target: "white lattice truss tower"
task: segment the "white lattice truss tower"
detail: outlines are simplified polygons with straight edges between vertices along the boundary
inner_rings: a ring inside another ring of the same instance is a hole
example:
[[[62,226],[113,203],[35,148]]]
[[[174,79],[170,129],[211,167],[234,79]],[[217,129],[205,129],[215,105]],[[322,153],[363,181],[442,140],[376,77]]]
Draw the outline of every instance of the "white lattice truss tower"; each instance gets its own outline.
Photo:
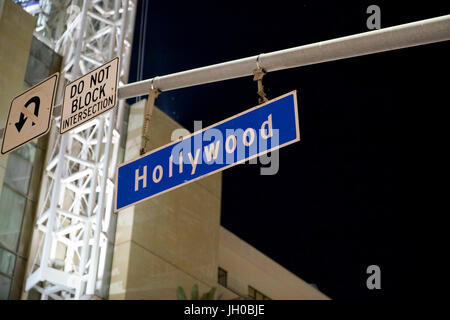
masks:
[[[40,292],[42,299],[79,299],[94,294],[102,296],[107,295],[109,263],[107,252],[111,251],[115,229],[112,204],[113,198],[115,168],[118,160],[120,137],[120,126],[125,106],[124,100],[120,100],[118,106],[105,114],[63,135],[59,134],[59,117],[55,118],[50,135],[45,167],[42,180],[37,219],[33,235],[27,279],[26,290],[34,289]],[[63,89],[66,83],[99,66],[114,57],[121,56],[120,85],[127,82],[128,76],[137,0],[99,0],[61,1],[41,0],[37,26],[35,35],[63,57],[57,100],[61,101]]]

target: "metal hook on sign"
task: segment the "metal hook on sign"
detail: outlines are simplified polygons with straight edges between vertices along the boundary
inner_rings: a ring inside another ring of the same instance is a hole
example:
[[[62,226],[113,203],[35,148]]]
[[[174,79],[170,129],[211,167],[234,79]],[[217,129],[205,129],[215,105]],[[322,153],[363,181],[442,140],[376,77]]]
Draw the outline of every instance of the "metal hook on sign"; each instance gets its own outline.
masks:
[[[151,79],[150,85],[150,89],[153,90],[154,90],[154,81],[156,77],[155,77]]]
[[[262,83],[262,80],[266,72],[263,68],[262,69],[259,62],[260,58],[260,55],[258,55],[256,61],[256,67],[257,67],[253,72],[254,76],[253,81],[257,81],[258,89],[257,93],[259,97],[258,100],[259,104],[263,103],[268,101],[268,100],[264,91],[264,87]]]
[[[154,87],[154,78],[152,78],[150,86],[150,90],[145,108],[143,128],[142,129],[142,139],[141,144],[140,155],[144,155],[147,151],[148,143],[150,138],[149,137],[149,125],[155,102],[155,101],[161,92],[159,89]]]

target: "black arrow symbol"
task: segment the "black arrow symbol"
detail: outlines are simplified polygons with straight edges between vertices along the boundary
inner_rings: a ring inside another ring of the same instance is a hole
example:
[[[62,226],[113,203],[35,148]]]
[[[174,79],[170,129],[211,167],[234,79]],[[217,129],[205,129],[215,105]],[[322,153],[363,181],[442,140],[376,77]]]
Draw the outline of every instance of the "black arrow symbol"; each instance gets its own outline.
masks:
[[[38,96],[35,96],[31,98],[24,104],[25,108],[29,108],[27,107],[32,103],[34,103],[35,107],[34,110],[34,114],[37,118],[39,113],[40,99]],[[27,119],[27,118],[23,112],[21,112],[19,120],[15,125],[18,131],[19,132],[20,132],[24,125]],[[32,126],[36,125],[35,124],[34,120],[33,122],[32,120]]]
[[[20,114],[20,118],[18,122],[16,124],[15,122],[16,129],[17,127],[18,132],[20,132],[22,128],[26,121],[27,117],[22,113]]]

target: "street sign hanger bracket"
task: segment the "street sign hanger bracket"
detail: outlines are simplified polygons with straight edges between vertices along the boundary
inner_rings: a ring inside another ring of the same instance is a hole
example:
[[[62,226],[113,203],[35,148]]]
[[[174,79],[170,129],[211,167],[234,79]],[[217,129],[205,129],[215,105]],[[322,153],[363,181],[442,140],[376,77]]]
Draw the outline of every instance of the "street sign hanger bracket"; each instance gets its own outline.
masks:
[[[262,83],[263,78],[266,74],[267,72],[262,68],[261,67],[259,62],[260,56],[259,54],[256,59],[256,68],[253,72],[254,76],[253,81],[257,81],[258,90],[257,93],[259,97],[258,98],[258,103],[261,104],[267,102],[268,100],[264,91],[264,87]]]
[[[155,88],[153,82],[154,84],[153,78],[150,86],[150,90],[145,108],[144,121],[142,129],[142,139],[141,144],[140,155],[144,155],[147,151],[149,139],[149,125],[154,106],[155,102],[155,101],[161,92],[162,91],[157,88]]]

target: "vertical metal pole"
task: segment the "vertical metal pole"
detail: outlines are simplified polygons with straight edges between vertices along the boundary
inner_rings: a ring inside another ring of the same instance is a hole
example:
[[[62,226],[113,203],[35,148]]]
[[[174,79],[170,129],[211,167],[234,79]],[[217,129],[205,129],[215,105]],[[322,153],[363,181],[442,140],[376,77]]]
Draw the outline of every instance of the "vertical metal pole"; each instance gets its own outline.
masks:
[[[65,161],[64,157],[64,153],[67,146],[68,138],[68,134],[61,136],[60,143],[60,148],[58,152],[58,160],[52,193],[52,197],[47,223],[47,231],[45,238],[43,250],[41,258],[41,268],[47,268],[50,256],[50,252],[53,244],[53,233],[54,223],[56,216],[56,209],[59,199],[61,184],[62,172]],[[79,39],[82,39],[86,29],[86,21],[88,5],[90,5],[90,0],[85,0],[83,5],[79,35]],[[77,42],[74,57],[74,74],[80,74],[79,62],[81,51],[82,40]]]
[[[97,146],[94,159],[95,163],[92,174],[90,183],[90,190],[88,204],[88,210],[89,218],[92,217],[94,208],[95,195],[97,184],[98,164],[100,157],[100,147],[102,142],[103,136],[104,118],[100,116],[100,120],[97,126]],[[81,255],[80,269],[79,272],[80,276],[84,275],[86,266],[88,253],[89,249],[89,237],[91,229],[92,224],[90,218],[84,225],[83,244]],[[75,299],[79,299],[81,295],[84,290],[85,285],[85,281],[82,281],[81,285],[76,289]]]
[[[121,125],[123,120],[124,104],[124,100],[120,100],[119,102],[118,111],[118,115],[116,124],[116,128],[120,134],[121,132]],[[121,31],[119,43],[119,56],[122,57],[125,38],[126,36],[126,28],[122,28]],[[128,10],[123,11],[122,22],[122,26],[126,26],[128,21]],[[129,4],[129,0],[123,0],[123,8],[128,8]],[[127,79],[129,75],[124,72],[123,76]],[[114,167],[116,162],[114,159],[113,162]],[[132,19],[133,21],[133,25],[134,23],[134,19]],[[114,156],[112,157],[116,158],[118,157]]]
[[[84,0],[82,9],[81,13],[80,30],[76,44],[73,60],[73,73],[75,77],[80,75],[80,64],[79,66],[80,60],[81,52],[85,31],[86,33],[87,21],[87,11],[91,4],[91,0]]]
[[[52,243],[53,234],[55,217],[56,217],[56,211],[61,183],[62,172],[64,164],[64,151],[66,147],[67,143],[67,135],[62,135],[60,142],[60,148],[58,152],[58,159],[57,166],[55,174],[54,184],[52,192],[51,203],[50,208],[48,212],[47,223],[47,231],[45,235],[44,245],[43,248],[40,265],[43,270],[48,267],[48,265]]]
[[[91,255],[91,265],[89,269],[89,273],[87,285],[86,294],[94,294],[98,270],[99,254],[100,249],[99,245],[100,238],[100,234],[102,230],[102,223],[103,213],[105,205],[105,195],[106,191],[110,158],[111,143],[106,143],[106,149],[104,155],[102,169],[103,167],[103,175],[101,178],[100,190],[99,203],[99,207],[95,219],[95,223],[96,227],[94,235],[94,240],[93,251]],[[114,126],[113,124],[115,120],[115,114],[113,110],[109,112],[110,116],[110,120],[108,128],[107,137],[107,141],[111,141]]]
[[[100,243],[100,234],[102,230],[102,223],[104,208],[105,198],[109,168],[110,156],[110,152],[111,148],[113,131],[115,127],[116,113],[116,109],[113,109],[106,114],[109,119],[108,129],[106,139],[106,147],[102,164],[103,174],[100,185],[99,205],[95,221],[94,243],[89,272],[86,291],[87,294],[95,294],[96,282],[97,278],[100,250],[99,241]],[[109,59],[111,59],[114,55],[114,46],[116,38],[116,27],[114,27],[110,44]],[[120,4],[120,0],[115,0],[115,6],[113,18],[114,22],[118,17]],[[126,33],[126,28],[122,28],[122,34]],[[119,64],[118,71],[119,73],[122,67]],[[128,12],[128,6],[123,9]],[[125,11],[123,15],[126,15]]]

